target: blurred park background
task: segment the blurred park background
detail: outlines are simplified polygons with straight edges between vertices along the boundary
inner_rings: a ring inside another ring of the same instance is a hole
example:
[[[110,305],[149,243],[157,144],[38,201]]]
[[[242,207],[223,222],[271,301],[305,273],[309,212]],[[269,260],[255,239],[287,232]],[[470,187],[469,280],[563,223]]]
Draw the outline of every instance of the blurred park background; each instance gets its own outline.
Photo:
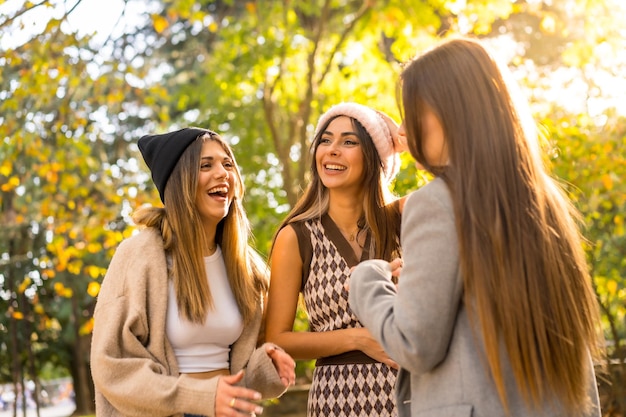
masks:
[[[624,225],[626,199],[626,2],[621,0],[393,0],[0,0],[0,385],[3,410],[12,415],[38,414],[57,401],[71,399],[75,415],[93,415],[93,387],[88,366],[93,307],[108,263],[118,243],[134,231],[128,215],[139,205],[160,203],[135,143],[141,135],[192,125],[215,129],[233,146],[248,189],[244,203],[252,224],[257,248],[266,256],[275,229],[306,183],[308,148],[316,120],[331,104],[349,100],[378,107],[400,121],[396,85],[403,63],[441,38],[458,33],[483,38],[510,67],[522,87],[545,136],[546,163],[561,180],[583,215],[588,258],[603,316],[607,347],[604,371],[599,374],[604,416],[626,416],[625,338],[626,240]],[[403,168],[392,187],[400,196],[417,188],[426,180],[408,155],[403,155]],[[306,386],[312,363],[298,363],[301,386]],[[297,327],[306,329],[305,313],[300,312]]]

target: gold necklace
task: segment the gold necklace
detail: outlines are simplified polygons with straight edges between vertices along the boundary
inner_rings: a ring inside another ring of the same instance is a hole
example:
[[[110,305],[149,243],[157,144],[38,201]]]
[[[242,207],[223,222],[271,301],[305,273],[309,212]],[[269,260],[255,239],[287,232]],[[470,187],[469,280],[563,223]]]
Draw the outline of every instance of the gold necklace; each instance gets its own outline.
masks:
[[[358,233],[360,230],[360,229],[357,224],[357,226],[356,228],[353,232],[348,234],[348,239],[350,242],[354,242]],[[346,233],[345,231],[344,234]]]

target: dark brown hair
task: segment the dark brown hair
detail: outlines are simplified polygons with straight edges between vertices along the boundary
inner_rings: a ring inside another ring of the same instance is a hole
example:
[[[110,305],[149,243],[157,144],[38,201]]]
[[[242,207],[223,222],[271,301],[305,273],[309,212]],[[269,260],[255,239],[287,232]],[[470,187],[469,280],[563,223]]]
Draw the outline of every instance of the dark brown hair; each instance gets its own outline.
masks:
[[[369,252],[375,257],[390,260],[400,255],[399,239],[400,215],[397,205],[391,204],[394,198],[387,188],[383,173],[381,160],[370,136],[362,125],[355,118],[350,118],[354,129],[360,141],[364,160],[364,174],[362,180],[364,191],[364,198],[363,205],[364,209],[363,230],[369,229],[372,234],[373,251]],[[292,222],[319,218],[328,211],[329,201],[329,191],[323,184],[318,173],[315,156],[321,138],[330,123],[339,115],[329,120],[317,130],[318,134],[314,137],[309,154],[310,160],[310,181],[304,193],[283,221],[278,229],[279,232],[283,227]]]
[[[528,402],[534,405],[557,398],[570,410],[580,409],[587,401],[586,364],[589,352],[598,353],[600,345],[599,314],[576,220],[579,216],[558,185],[547,173],[541,156],[538,136],[525,102],[518,101],[514,84],[508,82],[506,68],[499,66],[479,41],[461,38],[446,41],[414,60],[404,69],[401,79],[403,113],[410,152],[425,168],[444,179],[451,189],[460,243],[461,268],[465,285],[464,301],[469,312],[479,320],[478,335],[484,340],[489,368],[504,406],[508,410],[499,346],[503,341],[518,386]],[[424,157],[421,118],[426,106],[437,116],[442,126],[449,154],[449,164],[445,166],[430,166]]]

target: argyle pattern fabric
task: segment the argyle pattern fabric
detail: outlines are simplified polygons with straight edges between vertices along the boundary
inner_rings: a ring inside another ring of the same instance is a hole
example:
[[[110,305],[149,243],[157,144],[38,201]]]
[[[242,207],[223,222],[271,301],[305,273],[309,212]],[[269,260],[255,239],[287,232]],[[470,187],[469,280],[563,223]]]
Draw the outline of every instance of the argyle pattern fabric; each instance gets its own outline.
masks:
[[[396,371],[381,363],[357,364],[319,366],[315,368],[307,405],[307,416],[312,417],[330,416],[339,417],[375,416],[386,417],[397,416],[394,386],[397,375]]]
[[[353,364],[317,366],[314,371],[307,406],[307,417],[316,417],[397,416],[394,389],[397,371],[381,363]],[[349,266],[333,241],[344,239],[342,235],[326,231],[319,220],[306,221],[306,226],[309,230],[313,254],[308,276],[303,291],[304,299],[309,319],[310,330],[320,332],[348,328],[363,327],[348,306],[348,293],[344,287],[349,273]]]

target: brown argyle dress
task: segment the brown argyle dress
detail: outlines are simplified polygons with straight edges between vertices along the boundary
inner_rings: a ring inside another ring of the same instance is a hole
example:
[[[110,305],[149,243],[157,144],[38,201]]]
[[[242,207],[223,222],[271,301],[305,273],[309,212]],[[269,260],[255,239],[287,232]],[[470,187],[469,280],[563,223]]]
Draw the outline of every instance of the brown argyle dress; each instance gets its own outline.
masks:
[[[340,329],[363,327],[348,306],[348,293],[344,287],[350,268],[359,262],[350,245],[329,216],[325,215],[320,219],[291,223],[298,237],[300,252],[303,262],[303,293],[309,320],[310,331],[322,332]],[[307,405],[307,416],[314,417],[397,416],[394,387],[397,374],[396,370],[376,361],[358,350],[327,358],[320,358],[316,363]],[[360,261],[369,259],[369,251],[364,248]],[[368,232],[365,248],[369,247],[370,237]]]

